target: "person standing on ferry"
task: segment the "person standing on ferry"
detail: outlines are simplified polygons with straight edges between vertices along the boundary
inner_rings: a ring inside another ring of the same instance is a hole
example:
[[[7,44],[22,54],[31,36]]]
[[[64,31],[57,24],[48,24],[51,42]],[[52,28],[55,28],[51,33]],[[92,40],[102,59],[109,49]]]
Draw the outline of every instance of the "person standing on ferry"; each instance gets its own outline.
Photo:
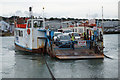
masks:
[[[74,51],[74,45],[75,37],[73,32],[71,38],[72,43],[72,47]]]

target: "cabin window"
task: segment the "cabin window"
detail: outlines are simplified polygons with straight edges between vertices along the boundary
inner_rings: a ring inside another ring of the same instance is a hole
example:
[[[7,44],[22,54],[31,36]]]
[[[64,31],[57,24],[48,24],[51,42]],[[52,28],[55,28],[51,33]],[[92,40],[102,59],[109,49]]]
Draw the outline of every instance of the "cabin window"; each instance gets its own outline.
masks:
[[[16,29],[14,34],[15,34],[16,37],[17,33],[17,31]]]
[[[23,31],[20,31],[19,29],[19,36],[23,37],[21,36],[23,36]]]
[[[74,28],[72,31],[74,32]]]
[[[83,29],[81,29],[83,28],[79,29],[79,33],[83,33]]]
[[[75,29],[75,32],[77,32],[77,29]]]
[[[28,21],[28,23],[27,27],[30,28],[31,28],[31,21]]]
[[[15,33],[17,37],[19,34],[19,30],[16,30],[16,33]]]
[[[34,26],[34,28],[38,28],[43,27],[43,21],[38,20],[34,20],[33,24]]]

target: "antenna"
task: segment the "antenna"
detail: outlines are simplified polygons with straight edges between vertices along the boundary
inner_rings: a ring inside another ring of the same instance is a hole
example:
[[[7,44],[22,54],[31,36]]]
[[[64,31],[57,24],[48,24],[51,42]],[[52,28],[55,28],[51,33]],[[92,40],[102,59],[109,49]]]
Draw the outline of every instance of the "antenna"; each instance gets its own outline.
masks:
[[[29,17],[32,18],[32,7],[29,7]]]
[[[102,32],[104,30],[103,23],[103,5],[102,8]]]
[[[43,6],[43,28],[45,28],[45,21],[44,14],[44,10],[45,8]]]
[[[103,5],[102,7],[102,26],[103,24]]]
[[[43,6],[43,19],[44,17],[44,10],[45,8]]]

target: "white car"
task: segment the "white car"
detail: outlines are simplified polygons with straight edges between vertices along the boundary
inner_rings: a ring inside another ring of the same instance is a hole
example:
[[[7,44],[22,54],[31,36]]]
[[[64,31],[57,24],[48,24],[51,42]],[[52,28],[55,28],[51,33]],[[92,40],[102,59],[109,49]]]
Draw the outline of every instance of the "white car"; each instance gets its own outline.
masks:
[[[71,38],[69,34],[65,33],[58,35],[56,41],[56,43],[55,44],[60,47],[65,48],[70,48],[71,43],[70,45]]]
[[[62,34],[62,32],[54,32],[54,41],[56,41],[58,35]]]

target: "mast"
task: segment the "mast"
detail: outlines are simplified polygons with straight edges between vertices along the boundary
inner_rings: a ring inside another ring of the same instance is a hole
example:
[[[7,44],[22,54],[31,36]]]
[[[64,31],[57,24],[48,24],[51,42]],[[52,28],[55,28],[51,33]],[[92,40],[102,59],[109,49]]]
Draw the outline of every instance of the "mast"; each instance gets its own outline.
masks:
[[[33,18],[32,13],[32,7],[29,7],[29,17],[32,19]]]
[[[104,29],[103,24],[103,5],[102,7],[102,34]]]
[[[31,25],[33,29],[33,18],[32,7],[29,7],[29,16],[31,20]]]
[[[103,36],[104,32],[103,21],[103,5],[102,8],[102,50],[103,48]]]
[[[44,10],[45,8],[43,6],[43,28],[45,28],[45,21],[44,14]]]

